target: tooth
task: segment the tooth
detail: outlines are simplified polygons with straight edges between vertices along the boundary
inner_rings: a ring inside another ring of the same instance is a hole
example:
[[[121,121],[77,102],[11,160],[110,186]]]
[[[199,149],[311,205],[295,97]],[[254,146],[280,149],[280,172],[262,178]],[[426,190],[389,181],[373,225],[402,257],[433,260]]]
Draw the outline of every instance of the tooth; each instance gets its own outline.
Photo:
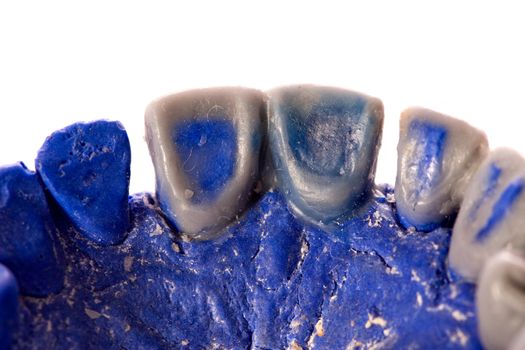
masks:
[[[370,192],[374,180],[376,160],[379,148],[383,122],[383,106],[380,100],[354,92],[335,88],[305,85],[279,88],[269,91],[269,124],[270,147],[279,189],[286,197],[291,207],[299,214],[314,221],[328,223],[332,220],[359,207]]]
[[[157,178],[156,191],[161,208],[169,221],[181,231],[196,239],[209,239],[218,235],[220,230],[233,220],[247,205],[259,176],[259,154],[264,134],[262,116],[264,106],[262,93],[255,90],[240,88],[213,88],[185,92],[165,97],[151,103],[146,112],[146,136]]]
[[[525,327],[522,327],[522,328],[517,335],[513,338],[511,343],[508,349],[511,350],[521,350],[525,349]]]
[[[401,116],[400,125],[400,137],[398,145],[398,167],[395,188],[395,194],[398,218],[403,225],[407,228],[412,226],[421,231],[429,231],[454,218],[463,197],[464,188],[475,171],[488,152],[488,144],[485,134],[462,121],[423,108],[412,108],[404,111]]]
[[[86,123],[77,123],[55,132],[47,138],[36,159],[36,168],[50,193],[76,228],[87,238],[101,245],[118,244],[124,239],[130,223],[128,203],[130,168],[130,146],[126,132],[120,122],[102,121]]]
[[[509,251],[501,251],[488,260],[480,276],[479,283],[477,289],[476,302],[478,317],[478,326],[482,342],[487,349],[508,349],[511,341],[518,335],[525,325],[525,259]]]
[[[485,261],[491,256],[506,246],[512,246],[521,247],[525,246],[525,235],[523,215],[525,211],[525,161],[517,152],[506,149],[499,149],[492,152],[472,178],[466,190],[464,200],[453,229],[449,255],[450,266],[469,280],[475,281]]]
[[[63,285],[64,272],[62,255],[58,249],[59,245],[55,238],[56,230],[50,214],[44,193],[36,174],[28,170],[23,163],[0,168],[0,262],[8,267],[16,275],[22,294],[36,296],[43,296],[60,291]]]
[[[15,278],[7,268],[0,263],[0,349],[10,349],[10,346],[12,335],[15,329],[18,316],[18,287]]]

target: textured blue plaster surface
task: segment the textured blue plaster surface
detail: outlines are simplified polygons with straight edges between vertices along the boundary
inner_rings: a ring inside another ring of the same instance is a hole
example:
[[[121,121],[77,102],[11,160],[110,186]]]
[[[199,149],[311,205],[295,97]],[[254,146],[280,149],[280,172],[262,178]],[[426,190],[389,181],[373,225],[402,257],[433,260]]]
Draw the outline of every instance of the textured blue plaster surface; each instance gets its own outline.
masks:
[[[56,229],[50,213],[44,192],[36,174],[26,168],[24,164],[20,163],[10,166],[0,167],[0,263],[5,265],[15,274],[22,292],[27,295],[44,296],[52,292],[60,291],[63,285],[64,269],[60,247],[56,243]]]
[[[0,350],[8,350],[11,342],[11,336],[16,326],[18,307],[18,298],[19,292],[16,280],[12,274],[4,265],[0,264]]]
[[[58,211],[53,210],[60,232],[59,239],[67,255],[65,287],[60,293],[43,298],[21,297],[20,325],[15,335],[14,349],[367,349],[375,347],[385,349],[480,349],[476,326],[473,285],[448,275],[445,262],[449,245],[450,229],[438,229],[427,233],[406,231],[396,224],[392,189],[376,190],[374,199],[355,217],[342,225],[339,231],[329,234],[296,219],[289,211],[282,196],[275,192],[268,192],[217,240],[192,243],[181,238],[166,225],[152,197],[148,194],[133,196],[130,203],[132,223],[130,233],[120,245],[103,247],[94,245],[82,237]]]
[[[45,142],[39,151],[36,161],[36,167],[46,187],[77,229],[81,230],[99,244],[114,244],[123,240],[128,228],[129,218],[128,202],[131,152],[128,137],[121,123],[101,120],[88,123],[76,123],[53,133]]]
[[[237,136],[232,122],[225,119],[219,119],[213,116],[203,120],[185,121],[177,124],[173,131],[173,141],[177,152],[182,163],[181,167],[186,175],[189,187],[193,192],[191,200],[197,203],[211,201],[220,194],[224,186],[232,177],[236,163],[237,155]]]

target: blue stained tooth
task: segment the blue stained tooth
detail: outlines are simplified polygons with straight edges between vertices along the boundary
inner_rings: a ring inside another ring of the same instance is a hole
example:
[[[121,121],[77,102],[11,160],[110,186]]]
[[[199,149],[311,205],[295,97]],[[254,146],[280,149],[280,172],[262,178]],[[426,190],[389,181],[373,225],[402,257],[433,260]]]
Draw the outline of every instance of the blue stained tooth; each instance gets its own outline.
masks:
[[[454,226],[449,255],[450,266],[468,279],[475,282],[485,261],[500,250],[509,246],[518,247],[522,250],[525,246],[525,234],[523,214],[525,210],[525,160],[517,152],[507,149],[497,149],[491,153],[473,177],[466,190],[464,200]]]
[[[367,197],[373,185],[377,155],[379,148],[383,122],[383,106],[381,100],[354,92],[336,88],[304,85],[279,88],[269,91],[269,127],[270,145],[278,187],[284,194],[293,210],[312,221],[327,224],[331,221],[358,208]]]
[[[487,261],[481,273],[476,293],[476,305],[477,309],[479,334],[483,344],[487,350],[523,349],[525,344],[525,288],[525,258],[513,252],[504,250],[495,255]]]
[[[9,270],[4,265],[0,264],[0,350],[7,350],[11,348],[10,343],[11,343],[12,335],[15,329],[18,317],[18,287],[15,278]]]
[[[421,231],[430,231],[445,223],[455,216],[463,199],[464,189],[475,171],[488,153],[488,142],[484,133],[461,121],[423,108],[412,108],[404,111],[401,116],[400,125],[400,137],[398,145],[398,165],[395,192],[398,218],[405,228],[413,227]]]
[[[87,238],[101,245],[119,244],[125,237],[130,224],[128,203],[131,155],[128,137],[121,123],[101,120],[87,123],[77,123],[55,132],[48,137],[39,151],[36,161],[36,168],[50,193],[76,228]]]
[[[22,294],[36,296],[43,296],[60,291],[63,285],[64,275],[64,267],[60,245],[56,239],[56,229],[51,217],[43,190],[36,174],[28,170],[23,164],[19,164],[0,168],[0,263],[4,264],[14,273],[17,278]]]
[[[167,219],[182,232],[195,239],[210,239],[216,237],[221,230],[246,208],[252,195],[259,177],[260,152],[264,135],[264,98],[262,93],[256,90],[241,88],[211,88],[185,92],[165,97],[151,103],[147,109],[145,118],[146,128],[146,137],[156,173],[156,191],[160,206]]]

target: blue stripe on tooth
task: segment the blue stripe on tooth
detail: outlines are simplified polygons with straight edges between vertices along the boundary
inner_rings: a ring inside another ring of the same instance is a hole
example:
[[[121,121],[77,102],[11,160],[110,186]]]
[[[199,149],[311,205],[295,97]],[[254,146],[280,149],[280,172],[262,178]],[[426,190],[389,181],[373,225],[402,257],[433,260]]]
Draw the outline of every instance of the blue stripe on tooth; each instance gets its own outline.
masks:
[[[383,108],[381,100],[354,92],[336,88],[307,85],[280,87],[269,92],[269,141],[278,187],[285,196],[290,206],[295,212],[311,221],[327,225],[342,215],[348,214],[359,207],[367,197],[373,184],[383,122]]]
[[[252,195],[259,177],[260,152],[264,135],[264,95],[256,90],[241,88],[212,88],[184,92],[165,97],[151,103],[147,109],[145,118],[146,130],[146,137],[156,174],[156,193],[160,207],[168,221],[183,233],[194,239],[210,239],[216,237],[221,230],[246,208]]]
[[[130,223],[128,203],[131,153],[129,141],[125,130],[120,122],[101,120],[87,123],[77,123],[55,132],[48,137],[39,151],[36,161],[36,168],[50,193],[76,229],[85,237],[101,245],[117,244],[125,239]]]
[[[470,213],[470,218],[474,221],[476,217],[482,203],[487,199],[491,198],[494,194],[497,187],[498,182],[501,175],[502,169],[494,164],[490,166],[489,174],[488,178],[485,184],[485,188],[484,188],[482,197],[480,199],[474,206]]]
[[[60,291],[63,287],[64,273],[63,256],[60,245],[56,237],[56,229],[50,214],[44,192],[37,175],[26,168],[23,163],[0,168],[0,262],[8,267],[17,278],[22,294],[34,296],[43,296]]]
[[[18,317],[18,304],[19,292],[17,283],[15,278],[9,270],[4,265],[0,264],[0,350],[7,350],[11,348],[11,343],[12,335],[16,329]]]
[[[476,281],[483,266],[488,259],[502,249],[508,246],[521,247],[525,246],[525,236],[523,216],[525,209],[525,160],[517,152],[507,149],[498,149],[491,152],[472,179],[466,189],[464,200],[453,229],[453,233],[449,253],[449,263],[452,269],[459,273],[469,280]]]
[[[523,191],[525,179],[519,179],[519,180],[512,182],[504,191],[501,195],[498,200],[493,206],[491,215],[488,219],[485,225],[478,232],[476,236],[476,241],[481,241],[485,240],[497,225],[503,220],[504,220],[510,210],[511,210],[514,203],[521,195]]]
[[[472,175],[488,152],[488,143],[484,133],[461,121],[430,110],[419,108],[409,108],[402,113],[400,123],[400,137],[398,145],[398,165],[395,192],[398,219],[405,228],[413,227],[421,231],[430,231],[450,221],[456,214],[463,197],[464,188]]]

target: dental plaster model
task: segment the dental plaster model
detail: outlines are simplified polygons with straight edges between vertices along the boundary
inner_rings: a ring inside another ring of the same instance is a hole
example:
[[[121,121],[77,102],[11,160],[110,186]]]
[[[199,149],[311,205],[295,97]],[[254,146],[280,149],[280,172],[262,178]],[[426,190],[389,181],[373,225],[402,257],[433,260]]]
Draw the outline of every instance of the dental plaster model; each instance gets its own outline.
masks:
[[[108,120],[74,124],[50,135],[38,153],[35,173],[20,163],[0,168],[0,349],[483,349],[522,349],[525,345],[525,267],[521,213],[524,209],[525,160],[510,150],[489,151],[485,134],[459,120],[417,107],[402,113],[395,188],[373,183],[383,121],[383,106],[378,99],[343,89],[305,85],[280,88],[265,93],[243,88],[201,89],[164,97],[152,103],[146,111],[146,137],[156,172],[157,194],[141,193],[128,197],[130,149],[122,124]]]

